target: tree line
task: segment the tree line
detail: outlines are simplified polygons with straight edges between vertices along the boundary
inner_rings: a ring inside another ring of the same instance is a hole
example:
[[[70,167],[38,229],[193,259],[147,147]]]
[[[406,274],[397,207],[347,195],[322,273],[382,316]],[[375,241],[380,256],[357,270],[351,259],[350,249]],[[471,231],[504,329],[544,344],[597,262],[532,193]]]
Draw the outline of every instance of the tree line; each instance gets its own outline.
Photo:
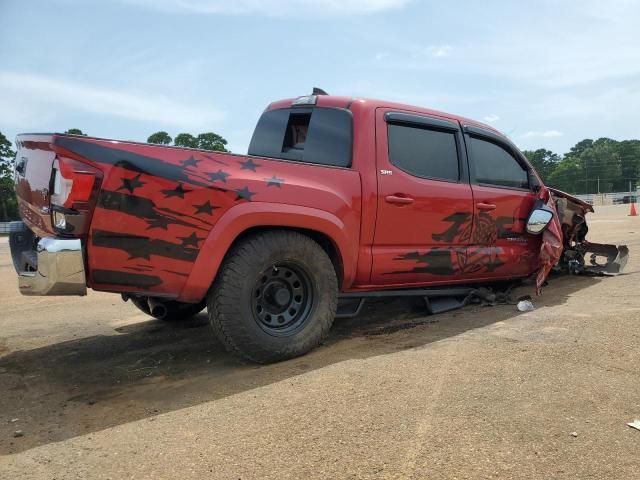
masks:
[[[573,194],[590,194],[610,192],[624,192],[637,189],[640,173],[640,140],[628,140],[618,141],[604,137],[596,140],[586,139],[579,142],[563,156],[545,149],[522,151],[541,176],[545,184]]]
[[[175,139],[170,136],[166,131],[159,131],[147,137],[147,143],[153,144],[168,145],[212,151],[229,152],[226,147],[228,143],[226,139],[218,134],[211,132],[201,133],[195,136],[189,133],[180,133],[176,135]],[[81,129],[73,128],[63,133],[87,136]]]
[[[13,177],[14,167],[14,162],[16,153],[12,148],[12,143],[0,131],[0,221],[5,221],[18,220],[18,212],[15,194]]]

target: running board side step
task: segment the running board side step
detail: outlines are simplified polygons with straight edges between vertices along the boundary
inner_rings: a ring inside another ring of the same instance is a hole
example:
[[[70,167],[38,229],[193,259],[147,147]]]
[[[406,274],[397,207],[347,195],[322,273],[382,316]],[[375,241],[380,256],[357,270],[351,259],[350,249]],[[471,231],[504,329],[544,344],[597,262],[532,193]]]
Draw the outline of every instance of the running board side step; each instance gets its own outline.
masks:
[[[361,311],[367,299],[372,298],[413,297],[421,297],[424,299],[427,313],[431,315],[445,312],[461,308],[467,304],[469,299],[477,289],[469,287],[454,287],[450,288],[418,289],[392,290],[386,290],[363,292],[358,292],[340,293],[338,300],[338,310],[335,318],[352,318],[358,315]]]

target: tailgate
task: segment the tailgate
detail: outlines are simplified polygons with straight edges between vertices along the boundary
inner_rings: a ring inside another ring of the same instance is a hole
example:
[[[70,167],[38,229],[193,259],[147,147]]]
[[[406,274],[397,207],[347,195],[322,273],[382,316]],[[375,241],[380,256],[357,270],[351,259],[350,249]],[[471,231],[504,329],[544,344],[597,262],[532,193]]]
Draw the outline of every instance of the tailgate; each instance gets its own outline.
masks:
[[[22,219],[33,232],[40,236],[45,236],[53,233],[50,211],[50,186],[52,167],[56,154],[52,148],[53,134],[25,134],[18,136],[16,141],[17,145],[15,184],[19,213]]]

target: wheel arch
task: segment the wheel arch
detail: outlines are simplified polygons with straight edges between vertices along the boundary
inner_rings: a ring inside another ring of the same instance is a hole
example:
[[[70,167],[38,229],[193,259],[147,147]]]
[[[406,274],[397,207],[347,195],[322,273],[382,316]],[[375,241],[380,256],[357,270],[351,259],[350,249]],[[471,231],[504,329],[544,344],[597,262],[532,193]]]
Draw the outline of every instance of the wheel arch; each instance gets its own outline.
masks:
[[[237,244],[250,236],[269,231],[293,231],[308,236],[321,246],[321,247],[329,257],[334,267],[338,281],[339,287],[341,287],[344,279],[344,263],[341,252],[333,239],[328,235],[320,231],[307,228],[277,225],[260,225],[246,229],[238,235],[232,244],[229,249],[230,250]]]
[[[281,230],[296,231],[311,238],[319,244],[330,258],[336,272],[340,289],[349,287],[355,277],[359,239],[359,232],[348,232],[343,222],[334,215],[322,210],[292,205],[251,202],[238,205],[232,208],[221,217],[209,234],[202,247],[191,272],[177,300],[188,302],[196,302],[202,300],[213,282],[223,261],[235,244],[251,235],[266,231]]]

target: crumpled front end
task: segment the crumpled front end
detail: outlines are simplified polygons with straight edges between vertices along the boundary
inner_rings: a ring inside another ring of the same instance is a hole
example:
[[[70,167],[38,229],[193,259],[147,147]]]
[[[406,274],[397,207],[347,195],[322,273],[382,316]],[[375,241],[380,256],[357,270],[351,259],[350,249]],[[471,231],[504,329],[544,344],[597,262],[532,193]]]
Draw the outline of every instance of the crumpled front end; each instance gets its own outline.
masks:
[[[622,272],[628,260],[628,247],[624,245],[601,244],[589,242],[586,238],[588,231],[586,219],[586,214],[594,211],[593,207],[587,203],[562,191],[550,188],[546,188],[541,191],[542,198],[557,213],[551,223],[544,233],[540,258],[541,266],[537,280],[538,290],[542,285],[549,272],[554,268],[573,274],[608,275],[616,275]]]
[[[549,189],[543,188],[540,192],[539,198],[553,213],[552,220],[544,231],[543,230],[541,248],[539,257],[540,265],[536,279],[536,293],[540,294],[541,288],[550,272],[561,260],[563,251],[563,240],[562,225],[558,211],[557,211],[555,198]]]

